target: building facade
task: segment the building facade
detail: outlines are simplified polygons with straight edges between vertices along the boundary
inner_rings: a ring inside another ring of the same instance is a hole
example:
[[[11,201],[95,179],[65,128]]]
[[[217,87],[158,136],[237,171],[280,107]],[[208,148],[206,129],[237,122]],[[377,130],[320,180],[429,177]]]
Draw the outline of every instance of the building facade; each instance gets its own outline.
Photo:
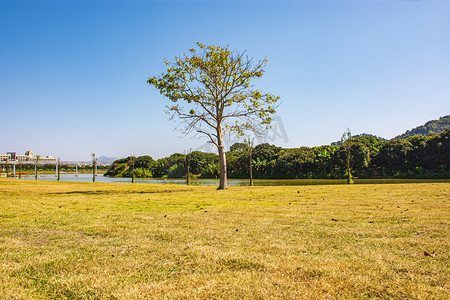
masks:
[[[32,151],[27,151],[26,150],[25,155],[17,155],[16,152],[9,152],[6,154],[0,154],[0,161],[3,162],[9,162],[16,163],[14,162],[25,163],[32,163],[36,162],[37,158],[38,157],[34,155]],[[56,159],[52,156],[48,156],[44,157],[39,156],[38,162],[41,163],[56,163]]]

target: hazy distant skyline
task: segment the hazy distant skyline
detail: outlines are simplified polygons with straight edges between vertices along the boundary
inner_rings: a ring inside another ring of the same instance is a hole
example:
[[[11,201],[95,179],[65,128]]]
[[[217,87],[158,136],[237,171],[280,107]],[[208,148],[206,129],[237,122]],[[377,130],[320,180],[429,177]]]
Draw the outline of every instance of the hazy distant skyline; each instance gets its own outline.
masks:
[[[155,158],[202,147],[206,141],[181,136],[174,129],[177,124],[168,120],[163,108],[170,103],[145,81],[151,76],[160,74],[165,70],[164,57],[169,60],[195,46],[196,41],[206,44],[227,45],[232,49],[245,51],[256,60],[267,58],[269,62],[265,75],[255,83],[259,90],[281,96],[282,103],[277,113],[285,133],[278,127],[277,138],[267,141],[282,147],[316,146],[329,144],[340,139],[347,126],[354,134],[369,133],[389,139],[426,122],[450,114],[450,1],[358,0],[227,1],[223,0],[169,1],[106,0],[78,1],[28,1],[0,0],[0,100],[1,108],[0,153],[32,151],[36,154],[58,156],[63,160],[89,160],[92,153],[107,156],[150,155]]]

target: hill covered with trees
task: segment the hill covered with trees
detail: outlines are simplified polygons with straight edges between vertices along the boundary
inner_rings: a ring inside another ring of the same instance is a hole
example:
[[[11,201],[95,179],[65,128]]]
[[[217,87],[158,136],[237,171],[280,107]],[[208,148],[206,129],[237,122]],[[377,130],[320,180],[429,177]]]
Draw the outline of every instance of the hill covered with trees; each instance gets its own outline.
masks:
[[[431,134],[439,134],[446,130],[450,128],[450,115],[447,115],[437,120],[433,120],[426,123],[413,129],[409,130],[402,134],[395,137],[394,139],[396,140],[405,139],[409,137],[420,135],[425,136],[427,136]]]
[[[369,137],[373,137],[380,140],[385,141],[387,140],[383,138],[375,135],[366,133],[361,133],[363,134],[353,135],[352,134],[352,138]],[[338,146],[342,145],[342,141],[339,141],[331,143],[332,146]]]
[[[385,178],[389,177],[408,178],[450,178],[450,128],[440,134],[433,134],[426,136],[415,136],[404,139],[383,140],[373,136],[361,136],[351,139],[351,156],[350,163],[353,176],[361,178]],[[312,147],[304,147],[287,149],[267,144],[259,144],[252,151],[253,178],[345,178],[346,170],[346,151],[342,145],[336,145]],[[190,163],[190,173],[200,178],[217,178],[219,174],[218,154],[195,151],[188,156],[177,153],[165,158],[154,160],[149,156],[137,157],[134,168],[136,177],[163,177],[180,178],[186,176],[188,159]],[[248,150],[244,144],[234,144],[226,154],[227,162],[227,170],[229,178],[249,178],[249,161]],[[105,175],[131,177],[131,157],[115,161]]]

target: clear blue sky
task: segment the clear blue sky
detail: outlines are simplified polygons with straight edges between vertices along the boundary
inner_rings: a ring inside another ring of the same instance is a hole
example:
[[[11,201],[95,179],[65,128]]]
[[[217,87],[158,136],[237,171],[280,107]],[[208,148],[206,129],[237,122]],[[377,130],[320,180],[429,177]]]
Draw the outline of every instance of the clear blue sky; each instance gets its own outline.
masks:
[[[68,0],[42,1],[0,0],[0,153],[14,151],[23,154],[27,149],[41,155],[59,156],[64,160],[89,160],[91,153],[119,157],[148,154],[156,158],[203,146],[204,140],[181,138],[163,110],[168,102],[145,80],[164,71],[163,57],[170,59],[194,46],[197,41],[207,44],[228,45],[233,49],[245,50],[256,59],[268,58],[267,72],[256,84],[260,90],[280,96],[283,102],[278,112],[287,134],[288,142],[281,138],[268,142],[284,147],[314,146],[328,144],[339,139],[348,126],[354,134],[366,132],[387,138],[391,138],[423,123],[450,114],[450,0],[309,0],[275,1],[227,0],[168,1]]]

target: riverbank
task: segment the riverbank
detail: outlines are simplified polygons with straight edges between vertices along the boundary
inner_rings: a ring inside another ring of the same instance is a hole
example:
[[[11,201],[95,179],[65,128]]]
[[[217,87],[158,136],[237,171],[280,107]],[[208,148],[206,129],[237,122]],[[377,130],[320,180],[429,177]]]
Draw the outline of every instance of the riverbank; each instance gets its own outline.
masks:
[[[275,186],[308,185],[325,185],[346,184],[346,179],[254,179],[254,186]],[[385,179],[355,179],[355,184],[393,184],[416,183],[450,183],[450,179],[412,179],[389,178]],[[136,178],[135,181],[138,184],[169,184],[186,185],[186,179],[180,178]],[[92,173],[77,174],[71,173],[61,174],[60,181],[88,182],[92,182]],[[124,177],[110,177],[99,174],[96,178],[96,182],[121,183],[131,183],[132,179]],[[191,184],[195,186],[218,186],[219,182],[219,179],[192,179]],[[249,179],[228,179],[228,186],[249,186]],[[40,174],[37,180],[56,181],[57,179],[56,175],[52,174]],[[34,180],[34,174],[22,178],[26,180]]]
[[[224,191],[199,186],[56,182],[0,179],[0,196],[2,208],[0,215],[0,298],[229,298],[294,298],[298,299],[327,298],[427,298],[444,299],[449,292],[449,243],[450,183],[377,185],[331,185],[268,187],[232,187]]]

